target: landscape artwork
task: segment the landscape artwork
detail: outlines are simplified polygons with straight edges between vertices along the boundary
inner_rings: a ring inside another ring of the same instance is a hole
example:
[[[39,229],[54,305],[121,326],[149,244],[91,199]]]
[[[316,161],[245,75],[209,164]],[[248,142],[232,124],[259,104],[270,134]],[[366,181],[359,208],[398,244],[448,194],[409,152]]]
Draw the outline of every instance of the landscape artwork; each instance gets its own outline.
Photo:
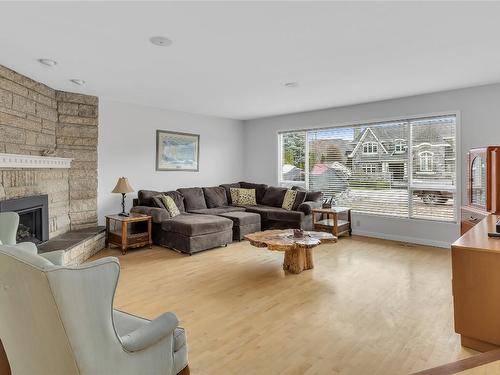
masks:
[[[157,143],[156,162],[156,171],[199,171],[199,140],[200,136],[196,134],[183,133],[157,130],[156,139]]]

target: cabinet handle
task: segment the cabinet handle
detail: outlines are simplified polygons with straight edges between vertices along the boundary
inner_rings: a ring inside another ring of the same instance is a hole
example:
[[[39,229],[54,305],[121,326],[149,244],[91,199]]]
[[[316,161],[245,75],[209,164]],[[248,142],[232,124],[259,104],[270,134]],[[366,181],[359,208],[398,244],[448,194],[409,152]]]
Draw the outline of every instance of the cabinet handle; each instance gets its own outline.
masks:
[[[480,219],[470,216],[469,220],[472,221],[477,221]]]

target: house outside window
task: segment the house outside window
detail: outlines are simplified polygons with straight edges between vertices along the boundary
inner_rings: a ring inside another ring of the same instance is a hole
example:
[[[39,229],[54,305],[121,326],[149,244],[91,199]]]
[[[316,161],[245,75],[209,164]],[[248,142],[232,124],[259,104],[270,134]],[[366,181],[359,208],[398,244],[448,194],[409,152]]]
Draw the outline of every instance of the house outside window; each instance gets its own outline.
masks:
[[[365,142],[363,145],[363,153],[366,154],[377,154],[378,152],[378,144],[375,142]]]
[[[351,207],[354,212],[365,214],[455,222],[457,218],[456,173],[457,168],[456,115],[444,115],[355,125],[283,132],[277,134],[280,146],[278,175],[280,185],[288,187],[298,185],[314,191],[322,191],[326,198],[334,198],[337,204]]]
[[[403,139],[396,139],[394,145],[394,149],[395,153],[403,153],[405,150],[406,145],[406,141]]]
[[[424,151],[419,154],[420,166],[420,171],[423,172],[432,172],[433,170],[433,153],[428,151]]]

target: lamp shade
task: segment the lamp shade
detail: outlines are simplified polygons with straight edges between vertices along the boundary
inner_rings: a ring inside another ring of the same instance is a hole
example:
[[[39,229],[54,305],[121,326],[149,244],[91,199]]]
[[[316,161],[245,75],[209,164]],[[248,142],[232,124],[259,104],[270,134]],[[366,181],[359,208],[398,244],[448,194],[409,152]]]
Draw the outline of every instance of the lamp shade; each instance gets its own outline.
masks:
[[[115,187],[112,191],[112,193],[123,193],[121,194],[129,193],[134,191],[132,187],[130,185],[127,178],[125,177],[120,177]]]

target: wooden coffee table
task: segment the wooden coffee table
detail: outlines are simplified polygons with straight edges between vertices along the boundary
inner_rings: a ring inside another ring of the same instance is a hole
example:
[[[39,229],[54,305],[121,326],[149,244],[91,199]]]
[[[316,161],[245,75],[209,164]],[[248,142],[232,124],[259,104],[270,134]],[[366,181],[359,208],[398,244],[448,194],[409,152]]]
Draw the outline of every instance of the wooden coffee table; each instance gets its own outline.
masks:
[[[309,231],[304,231],[304,236],[300,238],[294,237],[293,229],[285,230],[270,230],[249,234],[245,236],[251,245],[258,247],[266,247],[270,250],[275,251],[285,251],[283,269],[295,274],[298,274],[305,270],[314,268],[312,253],[312,249],[321,243],[330,242],[336,242],[338,238],[329,233]]]

